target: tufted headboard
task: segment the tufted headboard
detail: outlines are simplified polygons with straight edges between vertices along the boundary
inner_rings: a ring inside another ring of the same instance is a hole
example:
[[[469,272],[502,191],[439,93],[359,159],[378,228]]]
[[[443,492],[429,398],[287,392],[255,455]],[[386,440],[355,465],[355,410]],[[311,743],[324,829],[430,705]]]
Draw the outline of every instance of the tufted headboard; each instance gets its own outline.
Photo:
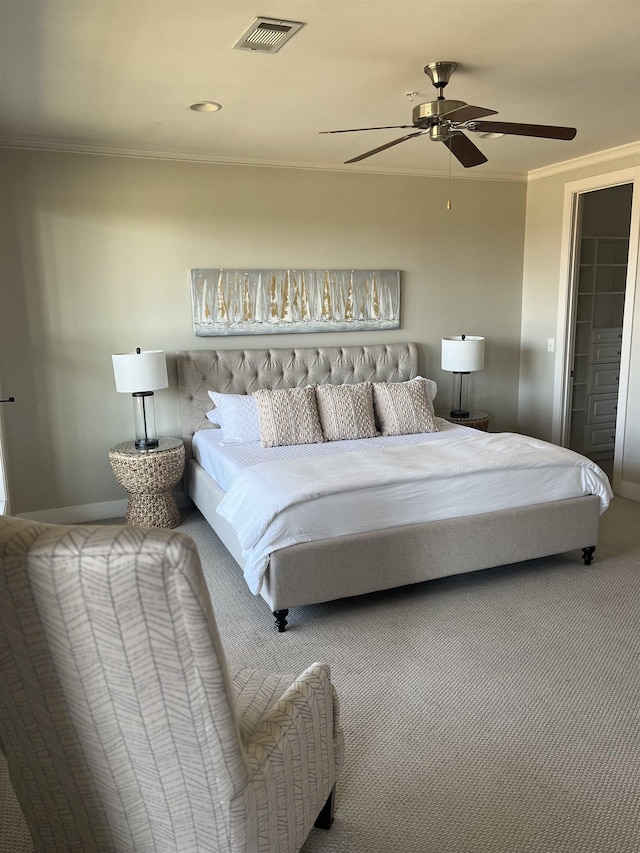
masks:
[[[238,394],[248,394],[259,388],[284,388],[316,384],[351,384],[363,381],[404,381],[418,375],[418,351],[416,343],[399,343],[386,345],[356,345],[350,346],[215,350],[197,350],[177,352],[177,363],[182,432],[189,456],[191,447],[191,437],[196,430],[212,426],[205,416],[212,407],[208,390]]]

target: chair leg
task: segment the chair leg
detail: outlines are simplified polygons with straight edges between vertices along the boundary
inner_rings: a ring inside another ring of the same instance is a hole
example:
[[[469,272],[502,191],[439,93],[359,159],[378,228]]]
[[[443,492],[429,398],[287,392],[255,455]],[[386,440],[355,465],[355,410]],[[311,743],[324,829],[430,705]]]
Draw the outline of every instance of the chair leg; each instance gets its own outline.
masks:
[[[327,830],[331,828],[334,818],[335,792],[335,785],[334,785],[325,804],[319,814],[315,822],[315,827]]]

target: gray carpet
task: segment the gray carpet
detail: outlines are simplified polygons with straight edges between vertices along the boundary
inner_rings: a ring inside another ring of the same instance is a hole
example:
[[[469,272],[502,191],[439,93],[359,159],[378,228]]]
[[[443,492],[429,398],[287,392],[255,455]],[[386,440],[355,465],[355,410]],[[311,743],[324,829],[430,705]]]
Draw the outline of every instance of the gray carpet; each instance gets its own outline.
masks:
[[[187,516],[181,527],[198,545],[229,663],[296,673],[315,660],[329,662],[340,697],[346,742],[346,765],[339,784],[335,824],[329,832],[313,829],[303,853],[542,853],[638,853],[640,845],[640,505],[616,497],[602,522],[601,541],[593,565],[585,568],[578,553],[434,581],[409,588],[290,611],[288,632],[278,635],[264,601],[249,594],[240,572],[198,514]],[[29,849],[1,846],[3,852]]]

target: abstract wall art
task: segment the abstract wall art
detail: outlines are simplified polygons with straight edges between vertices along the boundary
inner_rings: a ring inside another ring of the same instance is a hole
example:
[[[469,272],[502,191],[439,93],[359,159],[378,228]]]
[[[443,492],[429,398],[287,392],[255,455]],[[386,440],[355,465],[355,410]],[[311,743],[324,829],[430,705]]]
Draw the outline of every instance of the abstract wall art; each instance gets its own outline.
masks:
[[[220,336],[285,333],[376,330],[395,329],[400,327],[400,270],[353,270],[233,269],[192,269],[191,283],[194,329],[196,336]]]

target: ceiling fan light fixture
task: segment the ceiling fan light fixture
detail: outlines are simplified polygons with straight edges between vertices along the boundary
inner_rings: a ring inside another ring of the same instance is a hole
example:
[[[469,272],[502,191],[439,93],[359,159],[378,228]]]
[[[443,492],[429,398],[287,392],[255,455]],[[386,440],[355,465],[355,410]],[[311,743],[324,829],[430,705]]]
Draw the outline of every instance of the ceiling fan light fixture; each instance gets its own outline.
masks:
[[[451,137],[452,133],[451,129],[445,124],[441,124],[437,123],[429,128],[429,137],[432,141],[445,142]]]
[[[196,102],[190,105],[190,109],[197,112],[203,112],[205,113],[216,112],[222,109],[222,105],[216,102],[210,101],[203,101],[199,102]]]
[[[248,29],[243,33],[238,41],[234,44],[233,49],[246,50],[263,53],[277,53],[285,43],[297,33],[304,23],[263,17],[257,17]]]

